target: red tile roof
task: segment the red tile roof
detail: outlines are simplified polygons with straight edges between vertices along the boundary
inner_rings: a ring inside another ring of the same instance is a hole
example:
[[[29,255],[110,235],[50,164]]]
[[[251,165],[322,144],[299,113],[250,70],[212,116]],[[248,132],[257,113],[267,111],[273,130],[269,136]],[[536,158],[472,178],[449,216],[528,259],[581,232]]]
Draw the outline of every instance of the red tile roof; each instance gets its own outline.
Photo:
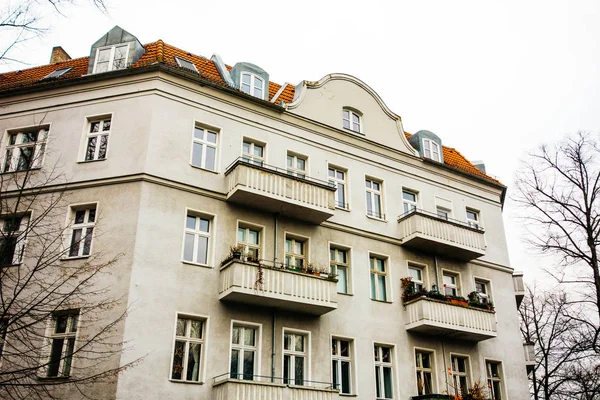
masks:
[[[188,52],[158,40],[157,42],[146,44],[144,54],[136,63],[132,64],[131,69],[156,63],[160,63],[175,67],[179,67],[173,57],[177,56],[192,62],[202,77],[220,85],[227,86],[221,77],[214,63],[209,59]],[[87,75],[89,56],[17,71],[0,74],[0,90],[29,86],[44,83],[40,80],[58,68],[73,67],[70,71],[54,80],[67,80]],[[444,160],[445,164],[463,172],[500,184],[500,182],[479,170],[459,152],[453,148],[443,147]],[[294,100],[295,85],[287,84],[276,100],[272,98],[281,90],[281,85],[269,81],[269,100],[276,104],[281,102],[288,103]],[[412,134],[406,133],[407,139]],[[232,70],[230,66],[226,66],[228,70]]]

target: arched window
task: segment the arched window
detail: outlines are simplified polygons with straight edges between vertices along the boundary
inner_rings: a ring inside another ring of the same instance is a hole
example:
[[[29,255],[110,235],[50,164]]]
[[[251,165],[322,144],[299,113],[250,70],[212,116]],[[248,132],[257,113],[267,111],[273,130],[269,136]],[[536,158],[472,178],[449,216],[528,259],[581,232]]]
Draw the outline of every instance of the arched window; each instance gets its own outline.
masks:
[[[362,120],[361,115],[357,112],[350,109],[343,108],[343,128],[351,130],[357,133],[362,133]]]
[[[243,92],[259,98],[263,99],[264,87],[264,83],[263,79],[253,74],[244,72],[241,75],[241,89]]]

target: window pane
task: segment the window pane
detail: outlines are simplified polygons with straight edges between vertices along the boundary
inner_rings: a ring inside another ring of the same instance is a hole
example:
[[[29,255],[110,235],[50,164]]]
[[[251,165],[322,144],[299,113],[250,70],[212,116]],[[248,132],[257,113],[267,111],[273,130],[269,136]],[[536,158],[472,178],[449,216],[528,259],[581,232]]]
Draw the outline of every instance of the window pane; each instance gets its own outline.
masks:
[[[255,145],[254,146],[254,155],[258,156],[259,157],[263,157],[263,146]]]
[[[250,84],[251,78],[249,74],[242,74],[242,82],[248,84]]]
[[[250,151],[250,143],[246,142],[243,142],[243,153],[250,154],[251,154]]]
[[[419,269],[413,268],[409,268],[409,275],[412,279],[414,281],[422,281],[421,270]]]
[[[428,353],[422,353],[421,357],[422,361],[422,367],[428,369],[432,368],[431,367],[431,363],[430,356]]]
[[[90,133],[92,133],[99,132],[100,126],[100,122],[98,121],[96,122],[91,122],[90,125]]]
[[[202,158],[203,144],[202,144],[195,142],[193,144],[192,161],[192,165],[199,167],[202,167]]]
[[[385,276],[383,275],[378,275],[378,291],[379,296],[378,300],[381,300],[386,301],[387,297],[386,298],[386,293]]]
[[[190,333],[189,337],[201,339],[202,337],[202,328],[203,322],[198,320],[191,320]]]
[[[303,159],[297,159],[297,169],[303,170],[304,172],[305,168],[305,160]]]
[[[195,127],[194,132],[194,138],[201,140],[204,140],[204,129],[197,127]]]
[[[210,221],[206,219],[202,218],[200,218],[200,224],[199,229],[201,232],[205,232],[208,233],[209,231],[209,227]]]
[[[254,352],[252,351],[245,351],[244,353],[243,366],[243,379],[248,380],[253,380],[254,372]]]
[[[176,332],[176,336],[184,336],[185,334],[185,330],[186,320],[184,319],[178,318],[177,321]]]
[[[416,195],[413,193],[407,191],[403,191],[403,199],[413,202],[416,202]]]
[[[367,214],[371,215],[373,214],[373,210],[371,194],[372,193],[368,192],[366,194],[367,210]]]
[[[105,159],[106,157],[107,147],[108,139],[108,135],[104,135],[100,136],[100,146],[98,155],[98,159]]]
[[[257,88],[255,86],[254,95],[256,97],[260,97],[261,99],[263,94],[262,89],[258,88]]]
[[[371,299],[376,299],[376,291],[375,278],[375,274],[371,273]]]
[[[295,351],[304,351],[304,336],[300,335],[296,335],[295,338]]]
[[[84,223],[85,219],[85,210],[80,210],[75,212],[75,224],[80,224]]]
[[[381,385],[380,372],[380,368],[376,366],[375,368],[376,382],[376,397],[379,398],[381,397]]]
[[[239,350],[235,349],[232,349],[231,356],[230,373],[230,377],[234,379],[238,379],[238,374],[239,368],[238,370],[239,360]]]
[[[295,385],[303,385],[304,381],[303,382],[304,374],[304,357],[296,356],[295,357]]]
[[[75,229],[72,234],[72,238],[70,247],[69,256],[73,257],[74,256],[78,256],[80,243],[82,235],[82,230],[80,229]]]
[[[88,144],[86,152],[86,161],[93,160],[95,156],[95,152],[96,146],[97,137],[96,136],[94,137],[90,137],[88,140]]]
[[[328,171],[328,176],[333,177],[335,177],[335,171],[333,169],[329,168]]]
[[[350,392],[350,363],[348,362],[342,361],[341,364],[341,379],[342,377],[341,393],[349,394]]]
[[[200,360],[201,350],[201,344],[197,343],[189,343],[189,352],[187,366],[187,375],[186,380],[191,381],[198,381],[199,379]]]
[[[249,230],[248,232],[249,236],[248,239],[248,243],[258,245],[259,243],[259,232],[254,230]]]
[[[53,339],[52,342],[50,357],[48,368],[48,376],[50,377],[54,376],[58,376],[59,372],[59,368],[64,340],[65,339]]]
[[[375,206],[374,208],[375,216],[379,218],[382,218],[381,207],[381,197],[379,194],[375,194],[374,197],[375,198],[374,205]]]
[[[245,243],[246,241],[246,237],[245,239],[246,233],[246,229],[244,228],[238,228],[238,242],[239,242]]]
[[[391,368],[384,367],[383,369],[384,389],[384,394],[385,398],[391,398],[393,397],[392,384],[392,373]]]
[[[217,135],[215,132],[207,131],[207,138],[206,140],[211,143],[216,143],[217,141]]]
[[[283,383],[285,384],[289,384],[291,363],[291,356],[287,355],[284,355],[283,375]]]
[[[289,350],[291,350],[292,349],[291,344],[291,335],[289,334],[285,334],[284,337],[284,349]]]
[[[66,333],[67,329],[68,315],[66,314],[62,314],[64,315],[59,315],[56,317],[55,328],[55,333]]]
[[[184,260],[189,261],[193,261],[194,238],[194,235],[192,234],[187,233],[185,236],[184,253]]]
[[[109,131],[111,127],[111,120],[107,120],[103,121],[103,131]]]
[[[196,221],[196,217],[194,216],[187,215],[186,222],[186,228],[190,229],[195,230]]]
[[[109,60],[110,56],[111,49],[109,48],[107,49],[103,49],[98,52],[98,62],[106,62]]]
[[[65,376],[70,376],[70,372],[71,368],[73,352],[74,351],[75,339],[70,337],[67,341],[67,348],[64,357],[64,362],[63,360],[64,365],[62,375]]]
[[[348,293],[347,280],[347,268],[338,266],[337,268],[338,280],[337,287],[337,291],[340,293]]]
[[[171,379],[175,379],[180,380],[182,379],[183,365],[184,352],[185,346],[185,342],[180,341],[176,341],[175,343],[173,360],[172,373]]]
[[[203,264],[207,264],[208,239],[209,238],[200,236],[199,235],[198,240],[197,262],[198,263]]]
[[[244,345],[253,346],[254,346],[255,342],[255,330],[251,328],[245,328],[244,331]]]
[[[86,235],[85,235],[83,251],[82,255],[88,255],[90,254],[92,239],[93,228],[90,227],[86,229]]]
[[[349,342],[344,340],[340,340],[340,352],[341,356],[348,357],[349,357]]]
[[[340,389],[339,387],[338,368],[338,361],[336,360],[332,360],[332,378],[333,388],[336,389]]]
[[[206,148],[206,163],[205,168],[209,170],[213,171],[215,170],[216,152],[216,148],[208,146]]]
[[[341,183],[337,183],[336,199],[337,199],[338,206],[341,207],[345,208],[345,189],[344,184]]]
[[[391,362],[391,349],[386,347],[381,347],[382,362]]]

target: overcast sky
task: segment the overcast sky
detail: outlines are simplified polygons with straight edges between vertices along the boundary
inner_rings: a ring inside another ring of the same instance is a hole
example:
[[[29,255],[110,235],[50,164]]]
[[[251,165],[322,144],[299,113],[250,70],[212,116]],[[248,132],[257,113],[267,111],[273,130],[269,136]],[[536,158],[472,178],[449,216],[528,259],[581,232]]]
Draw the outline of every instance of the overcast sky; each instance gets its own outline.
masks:
[[[421,129],[431,130],[440,136],[444,145],[456,148],[471,160],[483,160],[489,173],[498,177],[510,190],[519,161],[530,148],[580,130],[600,133],[600,65],[598,0],[535,1],[524,0],[426,1],[308,1],[293,2],[273,1],[140,1],[108,0],[109,12],[105,16],[82,0],[79,5],[64,9],[64,17],[51,17],[52,30],[39,40],[31,40],[11,55],[34,66],[48,63],[52,47],[60,45],[74,58],[88,55],[91,45],[116,24],[133,34],[143,43],[161,40],[207,58],[217,52],[230,66],[240,61],[252,62],[264,68],[274,82],[295,84],[303,80],[317,80],[328,73],[341,72],[356,76],[371,86],[402,119],[406,131],[413,133]],[[530,255],[522,244],[512,205],[509,199],[504,210],[512,267],[525,271],[528,281],[533,278],[542,261]],[[13,64],[0,67],[0,71],[23,69],[28,65]]]

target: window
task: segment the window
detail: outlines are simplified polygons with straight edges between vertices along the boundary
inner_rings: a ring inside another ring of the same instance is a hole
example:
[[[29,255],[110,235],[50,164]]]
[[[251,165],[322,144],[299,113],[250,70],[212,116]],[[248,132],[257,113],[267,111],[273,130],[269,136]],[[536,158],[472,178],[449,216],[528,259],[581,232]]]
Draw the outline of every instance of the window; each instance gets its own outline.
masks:
[[[432,360],[432,354],[434,353],[418,350],[415,352],[416,358],[416,374],[418,394],[419,395],[433,394],[432,377],[433,373]]]
[[[343,249],[335,248],[330,248],[330,269],[332,274],[337,275],[338,282],[337,285],[337,292],[342,293],[349,294],[349,287],[348,283],[349,275],[349,262],[348,251]]]
[[[198,72],[198,71],[195,66],[194,63],[188,60],[176,56],[174,57],[179,67],[196,72]]]
[[[424,157],[431,159],[435,161],[441,162],[440,147],[438,143],[430,139],[423,139],[424,153]]]
[[[0,361],[1,361],[5,346],[6,346],[6,338],[8,330],[9,322],[9,318],[4,318],[6,319],[0,319]]]
[[[382,212],[382,183],[368,178],[365,181],[366,189],[367,215],[376,218],[380,219],[384,219],[384,216]]]
[[[191,165],[212,171],[216,171],[217,145],[217,133],[211,130],[196,126],[194,130],[192,145]]]
[[[412,279],[411,282],[413,285],[415,291],[418,292],[425,289],[425,285],[423,277],[424,273],[423,268],[415,265],[409,264],[408,269],[409,275]]]
[[[205,320],[192,318],[178,315],[177,320],[171,372],[171,379],[175,380],[195,382],[200,381],[204,341]]]
[[[502,392],[503,394],[502,385],[502,366],[500,362],[486,361],[487,378],[488,388],[488,393],[490,400],[503,400]]]
[[[491,301],[490,296],[489,286],[489,282],[479,279],[475,279],[475,290],[477,293],[479,297],[480,302],[484,304],[488,304]]]
[[[287,173],[301,178],[306,178],[306,168],[307,160],[305,157],[296,155],[288,152],[287,157]]]
[[[285,246],[285,264],[289,267],[293,267],[302,268],[307,266],[306,260],[307,246],[307,240],[299,239],[294,237],[290,237],[286,235]]]
[[[0,220],[0,266],[16,265],[21,263],[23,255],[23,251],[25,247],[27,227],[29,219],[29,215],[18,216],[14,215],[9,217],[8,216]]]
[[[478,211],[471,209],[466,209],[466,212],[467,222],[469,226],[478,229],[480,228],[480,224],[479,220],[480,220]]]
[[[67,312],[58,312],[53,315],[50,334],[50,354],[48,362],[47,373],[47,377],[66,377],[70,376],[73,355],[75,347],[75,343],[79,312],[77,311],[69,311]]]
[[[257,362],[257,329],[253,327],[237,326],[233,326],[232,333],[230,377],[236,379],[253,380],[254,378]]]
[[[376,397],[379,399],[389,399],[393,398],[393,377],[392,348],[383,346],[375,345],[374,348],[375,370],[376,388]]]
[[[358,133],[362,132],[361,131],[361,116],[356,112],[344,108],[343,113],[343,127]]]
[[[87,141],[85,159],[86,161],[101,160],[106,159],[108,140],[111,128],[111,118],[105,118],[107,119],[98,120],[89,122],[89,127],[87,137]]]
[[[264,83],[263,79],[253,74],[247,73],[241,73],[241,89],[243,92],[259,98],[263,99],[264,87]]]
[[[284,356],[283,367],[283,384],[300,385],[304,385],[305,373],[307,366],[307,355],[306,348],[307,336],[302,334],[285,332],[284,335],[284,348],[283,352]]]
[[[49,126],[40,127],[39,126],[16,131],[8,132],[8,142],[5,148],[5,154],[3,172],[25,171],[26,170],[41,167],[46,146],[46,142],[48,135]]]
[[[451,358],[451,362],[453,382],[453,387],[456,395],[461,396],[465,396],[468,392],[469,385],[468,372],[468,357],[452,355]]]
[[[264,162],[264,145],[256,143],[247,140],[243,140],[242,160],[257,165],[262,166]]]
[[[352,394],[352,376],[353,372],[352,367],[352,351],[351,349],[352,341],[347,339],[332,338],[332,380],[334,389],[339,389],[340,393],[345,394]]]
[[[403,189],[402,193],[403,201],[403,209],[405,214],[407,214],[417,209],[417,194],[414,192],[409,190]]]
[[[261,233],[259,229],[252,227],[238,226],[237,244],[245,246],[245,253],[247,257],[251,260],[257,260],[259,259],[261,243],[260,242],[261,237]]]
[[[438,218],[442,219],[447,220],[449,219],[451,214],[450,210],[448,210],[442,207],[438,206],[436,207],[436,211]]]
[[[346,202],[346,171],[344,171],[334,167],[328,167],[328,178],[330,183],[335,185],[336,189],[335,198],[336,203],[336,207],[342,209],[346,210],[349,208]]]
[[[458,275],[448,272],[443,272],[443,278],[444,294],[450,296],[459,296],[459,292]]]
[[[387,301],[386,288],[386,260],[382,258],[375,256],[370,256],[370,272],[371,294],[371,299],[376,300],[383,301]]]
[[[97,49],[93,73],[98,73],[127,68],[128,43],[123,45],[120,45]]]
[[[43,78],[41,80],[57,78],[64,75],[65,74],[70,71],[73,67],[64,67],[66,68],[62,68],[54,70],[54,71],[47,75]]]
[[[196,215],[189,212],[186,216],[185,235],[183,257],[184,261],[186,261],[203,265],[208,265],[209,249],[209,245],[211,233],[211,223],[212,221],[209,217]]]
[[[89,206],[88,208],[73,209],[72,230],[69,251],[69,257],[76,257],[89,256],[91,252],[93,233],[96,215],[96,206]]]

